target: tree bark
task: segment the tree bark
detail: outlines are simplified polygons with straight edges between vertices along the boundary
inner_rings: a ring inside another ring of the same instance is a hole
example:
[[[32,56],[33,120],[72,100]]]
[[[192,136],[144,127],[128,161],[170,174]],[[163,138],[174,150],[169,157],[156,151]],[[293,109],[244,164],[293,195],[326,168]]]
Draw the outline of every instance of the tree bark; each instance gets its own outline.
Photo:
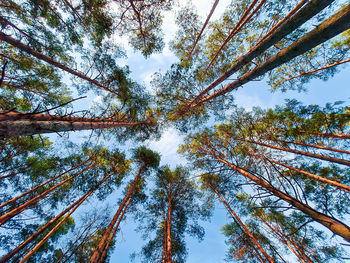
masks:
[[[322,213],[317,211],[306,204],[305,204],[285,193],[274,187],[262,179],[251,174],[245,170],[221,158],[216,154],[213,151],[207,150],[202,147],[203,150],[211,155],[226,166],[239,173],[248,179],[252,181],[261,187],[272,193],[272,194],[288,203],[302,212],[317,222],[321,224],[327,228],[336,235],[343,237],[346,241],[350,242],[350,227],[338,220],[334,218]]]
[[[237,140],[251,143],[270,148],[292,153],[306,156],[322,160],[332,162],[341,164],[345,165],[350,166],[350,161],[333,157],[317,154],[303,151],[287,148],[282,147],[268,144],[251,140],[245,139],[237,139]]]
[[[168,194],[168,208],[167,215],[166,228],[167,232],[166,239],[167,247],[166,245],[167,250],[166,257],[166,262],[164,263],[172,263],[172,243],[171,230],[172,212],[172,196],[171,192],[172,186],[170,181],[169,185]]]
[[[302,25],[333,2],[335,0],[312,0],[296,14],[288,19],[277,29],[267,38],[251,49],[244,55],[240,57],[235,61],[234,65],[213,82],[196,97],[187,105],[191,106],[197,103],[204,95],[227,79],[245,65],[250,62],[286,36]]]
[[[111,90],[110,88],[100,83],[95,80],[88,77],[64,65],[45,55],[33,49],[19,41],[9,36],[2,32],[0,32],[0,40],[1,40],[8,43],[24,52],[25,52],[35,57],[40,60],[42,60],[69,73],[87,81],[104,89],[109,92],[116,94],[116,91]]]
[[[39,134],[70,131],[89,130],[122,127],[130,127],[145,124],[150,124],[150,121],[130,122],[125,122],[107,118],[103,119],[97,118],[93,118],[73,117],[43,114],[35,114],[15,112],[0,112],[0,137],[18,136]]]
[[[264,256],[268,262],[273,263],[275,262],[267,253],[254,236],[250,231],[240,219],[230,206],[226,201],[214,187],[210,185],[210,187],[220,199],[222,201],[233,217],[235,221],[236,221],[249,237],[250,239],[253,243],[259,250]]]
[[[246,73],[235,81],[227,85],[218,91],[202,99],[192,106],[193,107],[227,93],[263,75],[269,71],[279,66],[288,62],[298,56],[332,38],[350,28],[350,6],[349,4],[338,12],[323,22],[314,29],[299,39],[289,46],[283,49],[275,55],[265,61],[254,69]]]
[[[107,174],[99,183],[98,185],[93,187],[84,195],[64,210],[41,227],[33,234],[29,237],[13,250],[1,258],[0,259],[0,263],[4,263],[7,262],[20,251],[24,248],[34,240],[41,234],[56,222],[64,215],[73,208],[82,204],[97,188],[107,180],[109,179],[112,174]]]
[[[98,263],[102,260],[101,256],[106,248],[106,246],[114,227],[127,202],[132,196],[134,192],[136,185],[140,179],[141,178],[141,174],[145,168],[145,167],[144,163],[140,168],[138,173],[134,180],[130,186],[127,193],[123,199],[118,209],[107,228],[98,245],[89,260],[89,263]]]

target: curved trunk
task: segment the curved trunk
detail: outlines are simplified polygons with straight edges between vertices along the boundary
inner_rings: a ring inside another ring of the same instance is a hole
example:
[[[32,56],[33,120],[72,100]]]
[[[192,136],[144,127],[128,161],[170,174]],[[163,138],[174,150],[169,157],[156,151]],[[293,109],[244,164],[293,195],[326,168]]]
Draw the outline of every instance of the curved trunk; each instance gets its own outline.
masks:
[[[40,60],[44,61],[69,73],[87,81],[104,89],[109,92],[116,94],[117,94],[117,92],[112,90],[108,87],[100,83],[95,80],[90,78],[85,75],[70,68],[41,53],[31,48],[27,45],[26,45],[21,42],[2,32],[0,32],[0,40],[4,41],[26,53],[27,53],[35,57]]]
[[[237,139],[237,140],[251,143],[279,150],[292,153],[306,156],[310,157],[315,158],[326,161],[337,163],[345,165],[350,166],[350,162],[349,160],[341,159],[324,155],[307,152],[293,149],[287,148],[282,147],[268,144],[260,142],[244,139]]]
[[[29,237],[13,250],[1,258],[0,259],[0,263],[4,263],[7,262],[20,251],[24,248],[34,240],[41,234],[50,227],[56,222],[64,215],[73,208],[81,205],[93,192],[111,176],[111,174],[107,174],[99,183],[98,185],[93,187],[84,195],[64,210],[41,227],[33,234]]]
[[[89,263],[97,263],[101,261],[101,256],[106,248],[109,239],[114,227],[128,200],[131,199],[134,192],[135,187],[139,180],[140,180],[142,171],[145,169],[145,165],[142,165],[137,175],[132,183],[129,188],[127,193],[123,199],[118,209],[107,228],[98,245],[89,260]]]
[[[261,159],[263,159],[276,164],[284,167],[297,172],[303,174],[311,179],[339,188],[339,189],[350,193],[350,186],[345,185],[341,183],[325,178],[314,174],[285,164],[279,162],[265,157],[261,155],[256,154],[252,154],[255,156]]]
[[[287,20],[267,38],[262,41],[257,45],[252,48],[244,55],[238,58],[232,67],[229,69],[213,82],[188,104],[190,106],[198,102],[204,95],[227,79],[229,77],[235,73],[241,68],[256,58],[272,46],[289,34],[302,25],[333,2],[335,0],[312,0],[296,14],[294,16],[287,18]]]
[[[264,256],[268,262],[273,263],[275,262],[267,253],[263,248],[258,241],[245,225],[240,219],[230,206],[226,201],[215,188],[210,185],[210,187],[216,194],[225,205],[233,217],[235,221],[236,221],[249,237],[253,243],[259,250]]]
[[[84,170],[82,170],[69,177],[56,185],[55,185],[51,187],[47,190],[17,207],[13,209],[7,213],[1,216],[0,217],[0,226],[5,223],[12,218],[20,213],[34,205],[50,193],[75,177],[84,172]]]
[[[29,194],[35,191],[41,187],[59,178],[65,174],[79,167],[84,164],[87,160],[86,160],[75,166],[56,176],[46,181],[31,189],[1,204],[0,203],[0,208],[13,203],[24,196]],[[82,170],[85,171],[93,166],[90,166]]]
[[[225,86],[225,87],[202,99],[191,107],[195,107],[205,102],[227,93],[263,75],[269,71],[279,66],[288,62],[294,58],[306,52],[332,38],[350,28],[350,5],[347,5],[331,17],[323,22],[314,29],[299,39],[289,46],[283,49],[275,55],[265,61],[254,69],[246,73],[233,82]]]
[[[127,122],[119,121],[114,119],[106,118],[105,119],[97,118],[70,117],[44,114],[36,114],[16,112],[2,112],[0,114],[0,137],[16,136],[40,134],[70,131],[89,130],[122,127],[130,127],[145,124],[149,124],[149,121],[131,122]]]

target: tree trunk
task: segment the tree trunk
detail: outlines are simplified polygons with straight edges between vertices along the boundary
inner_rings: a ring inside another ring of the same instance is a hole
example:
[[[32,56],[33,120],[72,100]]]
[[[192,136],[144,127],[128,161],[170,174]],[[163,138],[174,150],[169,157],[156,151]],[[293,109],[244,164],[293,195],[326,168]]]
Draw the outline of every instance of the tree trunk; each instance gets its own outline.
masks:
[[[259,0],[253,0],[253,1],[244,13],[240,19],[232,30],[227,38],[226,38],[217,51],[207,67],[206,67],[205,71],[209,71],[208,70],[213,64],[223,48],[232,38],[234,36],[241,31],[244,25],[250,21],[252,17],[262,6],[266,1],[267,0],[262,0],[259,4],[253,11],[250,15],[249,13],[254,7]]]
[[[281,50],[279,53],[268,59],[254,69],[246,73],[235,81],[227,85],[218,91],[202,99],[196,104],[191,106],[193,107],[227,93],[263,75],[269,71],[279,66],[288,62],[294,58],[317,46],[350,28],[350,5],[347,5],[334,15],[320,24],[320,25],[299,39],[289,46]]]
[[[88,77],[64,65],[45,55],[35,50],[15,39],[10,36],[9,36],[2,32],[0,32],[0,40],[1,40],[8,43],[24,52],[25,52],[35,57],[40,60],[44,61],[67,72],[87,81],[104,89],[109,92],[116,94],[116,91],[111,90],[110,88],[100,83],[95,80]]]
[[[205,22],[202,27],[202,28],[193,45],[187,58],[187,60],[190,60],[193,52],[204,31],[209,21],[217,6],[219,2],[219,0],[215,0],[215,1],[209,14]]]
[[[71,131],[88,130],[121,127],[130,127],[145,124],[149,124],[149,121],[131,122],[124,122],[107,118],[103,119],[97,118],[70,117],[44,114],[37,114],[13,112],[0,112],[0,137],[30,135],[48,133]]]
[[[347,192],[350,193],[350,186],[345,185],[341,183],[325,178],[314,174],[285,164],[279,162],[265,157],[261,155],[250,153],[258,158],[263,159],[276,164],[284,167],[297,172],[303,174],[309,178],[320,182],[323,183],[339,188],[339,189]]]
[[[224,164],[228,167],[235,171],[236,171],[248,179],[270,192],[277,197],[283,200],[299,210],[317,222],[321,224],[327,228],[336,235],[343,237],[346,241],[350,242],[350,227],[338,220],[315,210],[306,204],[305,204],[274,187],[262,179],[257,177],[243,169],[221,158],[213,152],[202,148],[202,149],[210,154],[220,162]]]
[[[77,207],[81,205],[95,190],[109,178],[113,174],[107,174],[99,183],[98,185],[93,187],[84,195],[64,210],[41,227],[33,234],[29,237],[13,250],[1,258],[0,259],[0,263],[4,263],[7,262],[20,251],[24,248],[34,240],[41,234],[56,222],[64,215],[73,208],[77,206]]]
[[[304,258],[296,251],[295,251],[289,241],[278,231],[270,224],[263,218],[262,217],[258,217],[263,223],[277,235],[282,242],[283,243],[287,246],[294,255],[303,263],[313,263],[313,261],[310,261],[309,258],[305,258],[305,261]]]
[[[123,199],[118,209],[107,228],[98,245],[89,260],[89,263],[99,263],[101,260],[101,256],[106,248],[106,245],[115,225],[127,202],[132,196],[137,183],[140,180],[142,171],[145,169],[145,165],[143,164],[139,170],[139,172],[130,186],[127,193]]]
[[[27,201],[21,205],[13,209],[7,213],[1,216],[0,217],[0,226],[2,225],[15,216],[34,205],[50,193],[72,179],[84,172],[84,170],[82,170],[67,178],[61,182],[51,187],[42,193]]]
[[[216,194],[224,204],[231,214],[236,222],[238,223],[243,230],[249,237],[250,239],[259,250],[264,256],[268,262],[273,263],[275,262],[267,253],[254,236],[240,219],[230,206],[226,201],[214,187],[210,185],[210,187]]]
[[[164,263],[172,263],[172,242],[171,231],[172,213],[172,198],[171,187],[172,187],[171,183],[169,183],[168,198],[168,206],[166,226],[167,233],[166,238],[167,249],[166,258],[166,262]]]
[[[306,147],[315,148],[330,151],[337,152],[341,153],[350,154],[350,151],[339,149],[329,147],[325,146],[316,145],[305,143],[292,141],[288,141],[277,139],[267,138],[263,137],[259,137],[259,138],[267,140],[271,140],[272,141],[284,143],[293,144]]]
[[[256,144],[262,146],[268,147],[272,149],[275,149],[283,151],[306,156],[322,160],[332,162],[341,164],[345,165],[350,166],[350,161],[333,157],[317,154],[303,151],[287,148],[282,147],[268,144],[260,142],[250,140],[246,139],[237,139],[237,140],[251,143]]]
[[[29,194],[35,191],[41,187],[59,178],[65,174],[79,167],[84,164],[87,160],[84,161],[77,165],[56,176],[44,182],[33,188],[32,189],[25,192],[1,204],[0,203],[0,208],[5,207],[3,206],[9,205],[13,203],[24,196]],[[91,165],[83,170],[84,171],[92,167]]]
[[[245,65],[249,63],[286,36],[302,25],[333,2],[335,0],[312,0],[296,14],[294,16],[289,18],[277,29],[267,38],[251,49],[244,55],[240,57],[235,61],[234,65],[213,82],[187,105],[191,106],[198,102],[204,95],[227,79]]]

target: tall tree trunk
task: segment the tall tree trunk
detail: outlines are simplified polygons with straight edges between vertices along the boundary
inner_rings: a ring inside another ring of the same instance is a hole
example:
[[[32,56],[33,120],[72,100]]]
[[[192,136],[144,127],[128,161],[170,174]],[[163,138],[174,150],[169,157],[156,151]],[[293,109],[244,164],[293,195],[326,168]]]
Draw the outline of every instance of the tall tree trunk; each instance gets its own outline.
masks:
[[[234,65],[213,82],[196,97],[187,105],[191,106],[197,103],[204,95],[227,79],[241,68],[256,58],[272,46],[289,34],[302,25],[333,2],[335,0],[312,0],[296,14],[294,16],[290,17],[277,29],[267,38],[262,41],[251,49],[244,55],[240,57],[235,61]]]
[[[0,217],[0,226],[15,216],[34,205],[39,201],[55,190],[74,178],[84,172],[86,170],[83,170],[78,172],[67,178],[61,182],[51,187],[42,193],[27,201],[21,205],[13,209]]]
[[[333,157],[318,154],[302,151],[293,149],[277,146],[264,143],[256,141],[245,139],[237,139],[237,140],[251,143],[270,148],[292,153],[306,156],[322,160],[332,162],[341,164],[345,165],[350,166],[350,162],[349,160],[341,159]]]
[[[167,255],[167,222],[165,214],[164,207],[162,208],[163,218],[163,239],[162,256],[162,263],[166,263]]]
[[[88,130],[122,127],[130,127],[145,124],[150,124],[149,120],[137,122],[125,122],[107,118],[104,119],[96,118],[70,117],[45,114],[37,114],[14,112],[0,112],[0,137],[30,135],[48,133],[71,131]]]
[[[267,253],[254,236],[250,231],[240,219],[223,197],[220,194],[217,189],[216,189],[211,185],[209,185],[213,192],[215,192],[215,193],[224,204],[234,219],[240,226],[243,230],[249,237],[250,239],[253,243],[259,250],[264,256],[268,262],[273,263],[275,262]]]
[[[134,192],[136,185],[140,179],[142,173],[145,168],[145,167],[144,163],[140,168],[138,173],[137,175],[130,186],[127,193],[123,199],[118,209],[107,228],[98,245],[89,260],[89,263],[99,263],[101,260],[101,256],[106,248],[106,246],[114,227],[124,208],[127,202],[132,196]]]
[[[117,92],[112,90],[108,87],[102,84],[95,80],[90,78],[85,75],[70,68],[41,53],[33,49],[19,41],[9,36],[2,32],[0,32],[0,40],[1,40],[8,43],[24,52],[29,54],[35,57],[40,60],[44,61],[67,72],[87,81],[104,89],[109,92],[116,94]]]
[[[172,185],[173,184],[169,183],[168,196],[168,206],[166,226],[167,233],[166,238],[167,249],[166,258],[166,263],[172,263],[172,242],[171,231],[172,213],[172,192],[171,194]]]
[[[336,235],[343,237],[346,241],[350,242],[350,227],[338,220],[323,213],[319,212],[307,205],[287,194],[274,187],[261,178],[257,177],[243,169],[221,158],[213,151],[207,150],[202,147],[203,150],[211,155],[226,166],[239,173],[256,184],[270,192],[277,197],[283,200],[299,210],[317,222],[321,224],[327,228]]]
[[[294,255],[303,263],[314,263],[309,258],[305,258],[305,259],[293,248],[291,243],[285,238],[283,234],[282,234],[277,230],[263,218],[262,217],[258,217],[265,225],[277,235],[282,242],[283,243],[287,246]]]
[[[268,158],[258,154],[250,153],[251,154],[258,158],[266,160],[270,162],[284,167],[299,173],[303,174],[309,178],[320,182],[323,183],[339,188],[339,189],[347,192],[350,193],[350,186],[348,186],[344,184],[325,178],[309,172],[296,168],[292,166],[288,165],[282,163]]]
[[[279,139],[269,138],[263,137],[259,137],[259,138],[267,140],[271,140],[272,141],[290,144],[293,144],[305,147],[315,148],[324,150],[336,152],[350,154],[350,151],[339,149],[328,147],[326,146],[316,145],[300,142],[291,141],[287,141]]]
[[[243,14],[242,16],[230,33],[229,35],[224,41],[216,52],[208,65],[205,70],[206,72],[212,66],[218,56],[224,47],[232,38],[234,36],[241,31],[244,25],[250,21],[252,17],[262,6],[266,1],[267,0],[262,0],[259,4],[253,11],[253,12],[249,14],[249,13],[254,7],[259,0],[253,0],[249,7],[247,9]]]
[[[109,173],[95,186],[90,189],[87,193],[77,200],[72,204],[56,216],[49,221],[44,225],[39,228],[36,232],[29,237],[18,246],[0,259],[0,263],[4,263],[7,262],[29,244],[45,231],[48,229],[55,223],[63,216],[72,209],[79,206],[102,184],[113,174]]]
[[[202,27],[200,32],[197,37],[191,49],[187,58],[187,60],[190,60],[193,52],[204,31],[209,21],[217,6],[219,2],[219,0],[215,0],[215,1],[212,7],[208,16],[207,17],[205,22]]]
[[[124,217],[126,211],[131,201],[131,197],[130,197],[126,204],[122,213],[115,227],[107,242],[104,250],[101,256],[102,263],[104,261],[107,255],[109,248],[110,244],[114,238],[121,222]]]
[[[34,192],[35,191],[41,187],[59,178],[65,174],[79,167],[88,161],[86,160],[71,168],[56,176],[46,181],[31,189],[1,204],[0,203],[0,208],[9,205],[13,203],[24,196]],[[93,166],[90,166],[86,168],[82,171],[85,171]]]
[[[349,4],[328,19],[323,22],[314,29],[299,39],[289,46],[283,49],[275,55],[265,61],[254,69],[246,73],[235,81],[225,86],[225,87],[202,99],[196,104],[191,106],[193,107],[227,93],[263,75],[269,71],[283,64],[288,62],[294,58],[317,46],[350,28],[350,6]]]

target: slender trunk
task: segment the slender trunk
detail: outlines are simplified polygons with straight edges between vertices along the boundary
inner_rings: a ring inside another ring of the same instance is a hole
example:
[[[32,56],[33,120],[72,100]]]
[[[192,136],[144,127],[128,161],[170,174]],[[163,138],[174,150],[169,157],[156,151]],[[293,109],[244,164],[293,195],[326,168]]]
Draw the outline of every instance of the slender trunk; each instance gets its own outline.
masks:
[[[0,32],[0,40],[1,40],[8,43],[24,52],[29,54],[35,57],[40,60],[44,61],[69,73],[87,81],[104,89],[109,92],[116,94],[116,91],[111,90],[110,88],[102,84],[95,80],[90,78],[85,75],[70,68],[41,53],[33,49],[19,41],[9,36],[2,32]]]
[[[41,227],[33,234],[29,237],[13,250],[1,258],[0,259],[0,263],[4,263],[7,262],[20,251],[24,248],[34,240],[41,234],[50,227],[69,211],[73,208],[80,205],[102,184],[113,174],[107,174],[99,183],[98,185],[93,187],[84,195],[64,210]]]
[[[213,64],[223,48],[232,38],[234,36],[238,33],[240,32],[244,25],[250,21],[252,17],[262,6],[266,1],[267,0],[262,0],[259,4],[253,11],[250,15],[249,13],[254,7],[259,0],[253,0],[253,1],[247,9],[243,14],[242,16],[230,33],[228,37],[226,38],[217,51],[207,67],[206,67],[205,71],[209,71],[208,70]]]
[[[194,43],[187,58],[187,60],[190,60],[193,52],[204,31],[209,21],[217,6],[219,2],[219,0],[215,0],[215,1],[207,18],[201,29],[201,30]]]
[[[345,165],[350,166],[350,162],[349,160],[341,159],[333,157],[317,154],[303,151],[287,148],[282,147],[268,144],[251,140],[245,139],[238,139],[236,140],[243,141],[255,144],[262,146],[268,147],[272,149],[276,149],[281,151],[290,152],[296,154],[302,155],[318,159],[335,163],[337,163]]]
[[[162,252],[163,250],[162,257],[162,261],[160,262],[165,263],[166,263],[167,253],[167,222],[165,214],[164,207],[162,208],[163,218],[163,243]]]
[[[225,205],[233,217],[235,221],[236,221],[249,237],[250,239],[259,250],[264,256],[268,262],[273,263],[274,263],[274,261],[267,253],[254,236],[240,219],[230,206],[226,201],[214,187],[210,185],[210,187],[216,194]]]
[[[317,211],[306,204],[305,204],[285,193],[274,187],[261,178],[257,177],[243,169],[221,158],[213,152],[202,148],[202,149],[210,154],[217,159],[217,160],[233,170],[236,171],[248,179],[252,181],[261,187],[272,193],[272,194],[288,203],[302,212],[317,222],[321,224],[327,228],[336,235],[343,237],[346,241],[350,242],[350,227],[338,220],[327,215]]]
[[[65,174],[79,167],[84,164],[87,160],[86,160],[71,168],[56,176],[44,182],[33,188],[32,189],[25,192],[1,204],[0,203],[0,208],[9,205],[13,203],[24,196],[34,192],[35,191],[41,187],[59,178]],[[82,170],[85,171],[93,166],[91,165],[86,168]]]
[[[141,174],[145,168],[145,167],[144,163],[139,170],[139,172],[130,186],[127,193],[123,199],[118,209],[107,228],[98,245],[89,260],[89,263],[97,263],[101,261],[101,256],[103,252],[106,247],[106,245],[115,225],[127,202],[132,196],[134,192],[136,185],[140,179],[141,178]]]
[[[104,250],[101,256],[102,263],[106,257],[109,249],[110,244],[115,236],[116,232],[117,231],[122,220],[124,216],[128,206],[129,205],[131,201],[131,197],[130,197],[126,204],[122,213],[112,233],[107,242]]]
[[[282,83],[296,78],[309,75],[317,72],[323,70],[337,66],[345,63],[350,62],[350,58],[345,60],[335,62],[335,63],[330,64],[307,72],[304,72],[295,76],[288,78],[281,82]]]
[[[299,39],[289,46],[283,49],[277,54],[268,59],[254,69],[246,73],[233,82],[225,86],[225,87],[202,99],[196,104],[191,106],[193,107],[227,93],[263,75],[273,69],[288,62],[294,58],[300,55],[330,39],[350,28],[350,5],[348,4],[333,16],[323,22],[314,29]]]
[[[103,119],[97,118],[69,117],[45,114],[36,114],[13,112],[0,112],[0,137],[30,135],[48,133],[71,131],[88,130],[122,127],[130,127],[145,124],[149,124],[149,121],[131,122],[125,122],[107,118]]]
[[[304,252],[304,249],[301,249],[299,245],[294,241],[290,238],[286,236],[286,238],[293,246],[303,258],[307,260],[307,262],[311,263],[315,262]]]
[[[268,158],[258,154],[250,153],[251,154],[258,158],[266,160],[270,162],[284,167],[297,172],[303,174],[309,178],[320,182],[323,183],[339,188],[339,189],[350,193],[350,186],[348,186],[344,184],[322,177],[306,171],[290,166]]]
[[[27,201],[21,205],[13,209],[7,213],[1,216],[0,217],[0,226],[15,216],[34,205],[40,200],[56,189],[60,187],[67,182],[84,172],[84,170],[82,170],[67,178],[58,184],[51,187],[42,193]]]
[[[172,186],[170,182],[168,192],[168,206],[166,226],[167,234],[166,239],[167,249],[166,258],[166,262],[164,263],[172,263],[172,243],[171,230],[172,212],[172,207],[171,188]]]
[[[292,141],[288,141],[277,139],[267,138],[263,137],[259,137],[259,138],[273,141],[278,142],[284,143],[293,144],[306,147],[315,148],[330,151],[342,153],[350,154],[350,151],[339,149],[328,147],[326,146],[316,145],[305,143]]]
[[[290,250],[302,263],[313,263],[313,262],[306,259],[306,262],[304,259],[297,251],[295,251],[289,241],[279,232],[270,224],[263,218],[261,217],[258,218],[270,229],[276,234],[279,238]]]
[[[287,20],[268,37],[248,51],[245,55],[241,56],[236,60],[234,65],[213,82],[196,97],[187,105],[191,106],[198,102],[204,95],[227,79],[245,65],[249,63],[286,36],[302,25],[333,2],[335,0],[311,0],[308,4],[301,9],[298,13],[291,17],[287,16]]]

